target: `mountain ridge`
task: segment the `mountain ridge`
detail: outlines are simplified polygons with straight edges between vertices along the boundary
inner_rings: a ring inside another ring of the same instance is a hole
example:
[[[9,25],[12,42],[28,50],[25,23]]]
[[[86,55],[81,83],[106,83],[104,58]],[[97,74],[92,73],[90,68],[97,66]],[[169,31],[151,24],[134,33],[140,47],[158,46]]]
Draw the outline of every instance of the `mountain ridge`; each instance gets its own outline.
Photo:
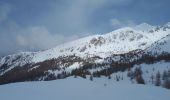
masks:
[[[97,45],[99,47],[104,42],[108,42],[108,40],[113,42],[117,42],[117,43],[121,44],[121,41],[123,41],[128,37],[129,37],[129,39],[133,41],[133,39],[138,38],[145,37],[144,38],[144,39],[148,39],[148,40],[152,38],[147,38],[151,36],[147,36],[146,38],[146,34],[145,32],[139,33],[136,32],[132,33],[124,33],[127,32],[131,32],[135,31],[135,29],[127,27],[123,28],[122,28],[103,35],[94,35],[83,38],[77,40],[62,44],[50,49],[36,52],[21,52],[21,54],[38,54],[38,53],[51,51],[52,52],[59,52],[59,53],[64,51],[65,48],[65,51],[69,51],[71,53],[73,52],[71,52],[77,43],[78,43],[79,46],[83,45],[85,47],[79,48],[76,49],[81,49],[81,50],[77,50],[76,52],[78,51],[82,53],[86,50],[82,50],[88,48],[86,46],[91,42],[93,42],[89,45],[92,46],[94,45],[90,45],[92,44]],[[142,49],[140,48],[134,48],[134,49],[132,48],[131,50],[127,50],[125,53],[129,51],[131,51],[137,49]],[[156,42],[155,41],[159,40],[160,36],[157,40],[150,41],[152,42]],[[88,50],[90,51],[94,51],[92,54],[94,54],[95,50]],[[114,38],[119,37],[118,41]],[[128,43],[125,40],[125,43],[123,42],[122,44]],[[122,52],[118,52],[118,54],[122,54]],[[113,48],[114,49],[113,47],[117,47],[114,45],[111,49]],[[168,34],[164,34],[165,37]],[[61,49],[57,51],[56,49]],[[106,47],[109,45],[105,46],[105,48],[106,49]],[[120,49],[116,50],[119,51],[120,51]],[[109,50],[112,51],[116,51],[114,50]],[[129,44],[128,47],[129,48],[130,48]],[[70,51],[68,49],[72,49]],[[105,52],[106,50],[102,50]],[[150,45],[153,43],[148,44]],[[116,52],[113,53],[116,54]],[[83,41],[84,43],[81,42]],[[88,53],[90,52],[85,52]],[[11,56],[13,55],[8,55]],[[95,49],[94,47],[93,49]],[[100,51],[102,51],[101,49]],[[64,52],[66,53],[68,52]],[[17,54],[19,54],[18,52]],[[138,34],[138,37],[137,36]],[[142,46],[142,43],[141,44]],[[62,56],[62,53],[61,54]]]
[[[157,62],[163,60],[170,61],[170,50],[167,48],[170,44],[169,40],[170,40],[170,24],[166,24],[162,26],[158,26],[146,31],[137,30],[131,27],[127,27],[116,30],[106,34],[100,35],[96,35],[90,36],[57,46],[54,48],[42,51],[34,52],[22,52],[17,54],[11,55],[6,56],[0,59],[0,84],[22,81],[35,80],[50,80],[63,78],[71,76],[76,75],[84,77],[87,75],[105,75],[107,76],[113,73],[121,70],[125,70],[134,66],[137,64],[148,63],[152,63]],[[147,25],[148,27],[148,24],[143,24],[139,26]],[[162,48],[160,51],[159,47]]]

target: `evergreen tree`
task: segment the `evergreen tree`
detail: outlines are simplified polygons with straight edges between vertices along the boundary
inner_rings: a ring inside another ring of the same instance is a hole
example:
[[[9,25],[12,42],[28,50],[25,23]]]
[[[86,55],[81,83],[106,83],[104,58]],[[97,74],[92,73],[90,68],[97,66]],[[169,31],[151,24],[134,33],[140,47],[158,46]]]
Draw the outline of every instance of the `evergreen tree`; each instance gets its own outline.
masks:
[[[119,81],[119,78],[116,74],[116,81]]]
[[[165,80],[168,76],[168,72],[166,71],[164,71],[162,76],[162,80]]]
[[[137,77],[136,75],[136,80],[138,84],[145,84],[145,82],[142,76],[143,75],[138,75]]]
[[[164,87],[168,89],[170,89],[170,79],[166,78],[164,81]]]
[[[156,86],[160,86],[161,84],[160,76],[161,77],[159,70],[156,75],[156,79],[155,84]]]
[[[93,77],[94,76],[90,75],[90,80],[93,81]]]
[[[111,79],[111,75],[110,76],[109,74],[108,79]]]
[[[151,77],[151,81],[153,85],[154,83],[154,75],[152,73]]]

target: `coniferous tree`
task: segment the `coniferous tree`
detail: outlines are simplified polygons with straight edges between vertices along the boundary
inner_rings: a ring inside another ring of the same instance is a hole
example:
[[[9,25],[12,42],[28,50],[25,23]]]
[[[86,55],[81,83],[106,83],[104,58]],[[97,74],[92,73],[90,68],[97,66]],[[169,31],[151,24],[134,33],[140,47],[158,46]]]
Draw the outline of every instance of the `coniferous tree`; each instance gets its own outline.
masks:
[[[119,81],[119,78],[116,74],[116,81]]]
[[[109,74],[108,79],[111,79],[111,75],[110,76]]]
[[[130,77],[131,81],[134,77],[134,74],[132,70],[128,70],[127,76]]]
[[[164,81],[164,87],[168,89],[170,89],[170,79],[166,78]]]
[[[138,84],[145,84],[145,82],[142,76],[143,75],[138,75],[137,77],[136,75],[136,80]]]
[[[153,85],[154,83],[154,75],[152,74],[150,78],[151,78],[151,81]]]
[[[94,76],[90,75],[90,80],[93,81],[93,77]]]
[[[161,77],[159,70],[156,75],[156,79],[155,84],[156,86],[160,86],[161,84],[160,76]]]
[[[165,80],[168,76],[168,75],[167,71],[164,71],[162,76],[162,80]]]

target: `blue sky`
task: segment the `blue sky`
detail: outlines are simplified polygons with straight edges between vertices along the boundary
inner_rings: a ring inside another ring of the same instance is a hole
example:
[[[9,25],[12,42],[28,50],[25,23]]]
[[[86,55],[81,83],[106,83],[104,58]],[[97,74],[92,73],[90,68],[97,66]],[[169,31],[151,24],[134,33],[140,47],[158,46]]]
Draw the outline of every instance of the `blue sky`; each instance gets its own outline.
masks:
[[[166,23],[170,21],[170,17],[169,8],[170,0],[0,0],[0,48],[1,46],[0,52],[0,56],[13,53],[20,51],[32,51],[45,49],[53,47],[64,42],[70,41],[87,35],[96,34],[100,34],[109,32],[117,28],[127,26],[131,26],[145,22],[154,25],[161,25]]]

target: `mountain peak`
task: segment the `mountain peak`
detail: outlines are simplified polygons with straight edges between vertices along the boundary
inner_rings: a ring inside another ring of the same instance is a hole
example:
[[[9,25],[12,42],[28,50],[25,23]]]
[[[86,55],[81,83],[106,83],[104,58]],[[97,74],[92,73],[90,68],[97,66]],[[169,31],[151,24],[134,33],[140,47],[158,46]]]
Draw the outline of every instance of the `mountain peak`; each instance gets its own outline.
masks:
[[[148,31],[154,28],[156,26],[153,26],[147,23],[142,23],[134,27],[135,30],[146,31]]]
[[[170,26],[170,22],[169,22],[165,24],[168,26]]]

